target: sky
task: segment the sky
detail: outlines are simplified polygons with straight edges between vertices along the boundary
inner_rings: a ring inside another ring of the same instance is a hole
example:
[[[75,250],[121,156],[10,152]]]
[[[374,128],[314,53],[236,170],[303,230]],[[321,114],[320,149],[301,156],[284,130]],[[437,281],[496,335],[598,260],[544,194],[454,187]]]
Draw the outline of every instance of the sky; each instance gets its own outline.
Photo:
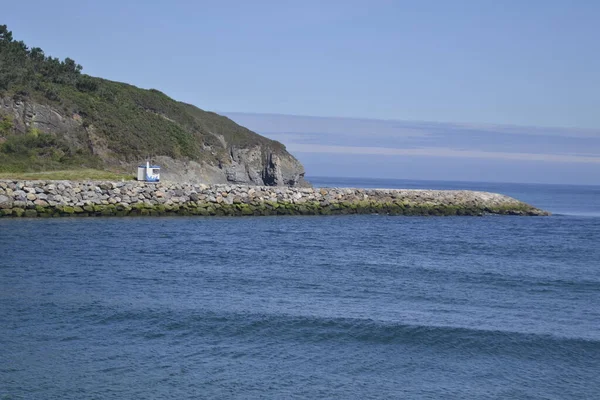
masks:
[[[320,136],[314,126],[312,139],[292,137],[289,132],[306,134],[292,124],[272,133],[311,168],[312,175],[335,175],[346,159],[366,163],[353,168],[357,172],[384,170],[377,162],[395,166],[406,175],[406,159],[430,171],[435,180],[436,170],[453,171],[458,179],[476,179],[470,169],[481,170],[481,180],[502,166],[516,173],[500,175],[501,180],[544,180],[598,183],[598,140],[600,128],[600,0],[454,0],[393,1],[389,0],[155,1],[47,1],[33,0],[2,2],[0,23],[8,25],[16,38],[59,58],[71,57],[81,64],[87,74],[160,90],[178,100],[221,113],[260,114],[262,123],[250,128],[259,131],[267,116],[282,115],[335,117],[344,122],[335,129],[347,130],[351,120],[381,121],[362,131],[361,141],[354,133]],[[440,124],[433,133],[421,126],[417,130],[438,142],[405,141],[406,135],[393,132],[382,138],[385,121]],[[489,130],[490,126],[523,126],[521,137]],[[574,131],[585,131],[589,142],[573,138]],[[479,127],[489,134],[474,134],[471,128]],[[456,128],[457,124],[471,127],[461,134]],[[537,138],[533,146],[524,136]]]

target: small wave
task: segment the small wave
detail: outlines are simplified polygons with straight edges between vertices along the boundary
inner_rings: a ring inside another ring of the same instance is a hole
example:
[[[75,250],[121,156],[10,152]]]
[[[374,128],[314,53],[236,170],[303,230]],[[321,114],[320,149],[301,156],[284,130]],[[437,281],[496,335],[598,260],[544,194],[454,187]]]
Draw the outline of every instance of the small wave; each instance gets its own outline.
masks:
[[[543,357],[547,354],[559,352],[566,358],[570,354],[590,352],[596,354],[600,351],[600,339],[589,339],[573,337],[562,337],[556,335],[480,329],[468,327],[462,327],[427,325],[415,325],[398,322],[379,321],[369,319],[298,316],[275,314],[233,313],[206,311],[165,311],[148,310],[119,312],[102,319],[102,324],[124,324],[121,332],[143,338],[163,338],[176,337],[180,339],[197,336],[232,337],[242,340],[284,341],[349,343],[358,342],[386,345],[398,344],[416,346],[424,346],[441,351],[446,350],[520,355],[526,353],[530,356]],[[140,330],[140,324],[146,327]]]
[[[415,274],[415,279],[420,279],[421,276],[425,275],[429,278],[433,277],[438,280],[447,282],[452,281],[473,283],[483,285],[492,285],[514,289],[519,287],[526,291],[536,291],[540,288],[547,289],[564,290],[595,293],[600,290],[600,280],[585,279],[578,277],[571,277],[574,279],[565,279],[537,276],[530,274],[519,273],[507,274],[499,272],[493,272],[487,271],[477,272],[458,270],[449,270],[426,266],[411,266],[407,271]]]
[[[60,339],[61,342],[67,342],[81,340],[81,337],[79,336],[68,336]]]
[[[554,216],[567,217],[582,217],[599,218],[600,216],[600,212],[587,212],[567,211],[557,211],[552,213]]]
[[[336,340],[359,341],[379,343],[412,342],[417,343],[440,344],[450,347],[460,347],[468,345],[492,342],[500,343],[508,341],[534,344],[539,343],[547,344],[568,343],[590,346],[600,350],[600,340],[590,340],[579,338],[560,337],[548,334],[537,334],[508,331],[496,331],[462,327],[405,324],[400,322],[391,322],[368,319],[316,317],[309,316],[271,315],[251,314],[233,314],[224,319],[222,315],[217,319],[222,322],[232,323],[238,327],[230,332],[234,334],[263,333],[281,333],[316,340]]]

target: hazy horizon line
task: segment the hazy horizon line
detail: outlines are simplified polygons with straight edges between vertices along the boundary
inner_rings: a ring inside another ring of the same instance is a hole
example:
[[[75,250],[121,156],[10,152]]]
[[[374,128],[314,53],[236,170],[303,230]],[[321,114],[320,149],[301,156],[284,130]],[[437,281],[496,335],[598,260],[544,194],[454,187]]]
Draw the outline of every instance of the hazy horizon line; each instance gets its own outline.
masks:
[[[492,180],[487,181],[474,179],[426,179],[404,178],[386,178],[370,176],[351,176],[313,175],[308,174],[304,176],[308,182],[312,184],[311,179],[317,178],[334,179],[365,179],[377,181],[404,181],[427,182],[437,182],[460,183],[483,183],[502,184],[525,185],[559,186],[577,186],[600,187],[600,184],[568,183],[552,183],[540,182],[524,181],[516,182],[518,181]]]

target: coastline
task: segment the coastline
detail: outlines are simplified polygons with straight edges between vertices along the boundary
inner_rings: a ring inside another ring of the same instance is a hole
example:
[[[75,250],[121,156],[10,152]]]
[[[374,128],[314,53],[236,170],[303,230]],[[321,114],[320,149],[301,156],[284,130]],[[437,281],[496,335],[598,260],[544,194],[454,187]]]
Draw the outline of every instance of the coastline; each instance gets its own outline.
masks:
[[[44,181],[0,180],[0,217],[141,216],[183,215],[218,216],[314,215],[374,214],[450,216],[454,215],[477,216],[489,214],[531,216],[546,216],[551,214],[506,195],[493,193],[462,190],[311,188],[267,186],[184,184],[166,182],[154,183],[131,181]]]

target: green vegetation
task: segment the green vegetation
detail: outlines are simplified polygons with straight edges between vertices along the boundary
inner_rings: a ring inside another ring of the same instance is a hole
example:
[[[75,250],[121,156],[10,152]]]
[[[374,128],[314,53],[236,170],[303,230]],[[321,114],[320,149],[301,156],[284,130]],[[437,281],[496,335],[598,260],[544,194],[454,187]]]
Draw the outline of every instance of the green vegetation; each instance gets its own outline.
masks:
[[[26,134],[8,134],[0,145],[0,172],[43,171],[68,168],[76,168],[81,165],[92,166],[100,166],[100,160],[93,156],[81,151],[73,151],[66,141],[58,136],[42,132],[35,128],[30,128]],[[0,123],[0,132],[3,127]]]
[[[13,128],[14,127],[12,118],[9,116],[0,116],[0,136],[4,136],[9,134],[12,132]]]
[[[94,169],[75,169],[71,170],[62,170],[33,172],[0,172],[0,179],[31,180],[61,180],[84,181],[94,180],[98,181],[105,180],[113,181],[128,180],[133,180],[134,176],[131,174],[127,174]]]
[[[123,163],[135,163],[149,156],[168,156],[178,159],[204,161],[214,165],[221,165],[230,163],[229,152],[231,147],[241,148],[256,145],[274,152],[285,151],[283,145],[254,133],[217,114],[201,110],[191,105],[175,101],[156,89],[144,90],[127,84],[110,81],[82,74],[82,67],[70,58],[62,60],[48,56],[39,47],[29,48],[23,41],[15,41],[12,34],[5,25],[0,25],[0,101],[11,101],[50,107],[77,128],[76,140],[66,132],[46,127],[41,131],[42,127],[34,121],[26,121],[24,116],[18,120],[5,108],[0,109],[0,172],[31,172],[47,170],[95,169],[115,167]],[[228,148],[223,147],[221,139],[226,141]]]
[[[27,94],[28,90],[34,89],[43,93],[48,97],[53,97],[50,93],[52,89],[49,84],[59,84],[76,85],[84,79],[80,73],[83,68],[68,57],[63,61],[45,55],[42,49],[36,47],[29,49],[23,41],[17,41],[13,40],[12,32],[8,31],[6,25],[0,25],[0,90],[12,90],[23,95]]]

